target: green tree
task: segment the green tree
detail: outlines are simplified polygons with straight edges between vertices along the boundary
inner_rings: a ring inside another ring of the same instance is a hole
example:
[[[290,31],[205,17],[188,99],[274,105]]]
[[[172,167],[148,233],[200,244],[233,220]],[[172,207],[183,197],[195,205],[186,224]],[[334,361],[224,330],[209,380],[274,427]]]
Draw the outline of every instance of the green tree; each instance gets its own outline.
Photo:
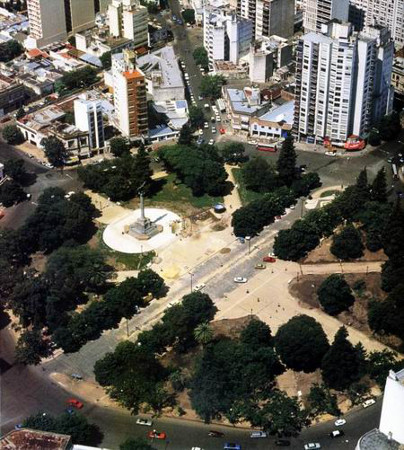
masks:
[[[195,22],[195,13],[194,9],[186,9],[182,11],[182,16],[183,18],[185,23],[194,24]]]
[[[253,318],[242,331],[240,335],[240,342],[251,347],[255,348],[268,347],[272,347],[274,343],[270,328],[267,324],[259,320]]]
[[[13,145],[17,145],[21,144],[25,140],[24,136],[17,126],[15,125],[6,125],[2,131],[2,135],[4,139],[8,144]]]
[[[388,219],[382,234],[382,241],[384,251],[389,258],[389,261],[384,266],[382,272],[382,285],[383,289],[391,290],[397,283],[401,283],[400,275],[404,267],[404,243],[402,237],[404,234],[404,214],[400,202],[397,201]]]
[[[181,128],[178,140],[178,144],[183,145],[191,145],[194,140],[193,132],[191,128],[188,124],[186,124]]]
[[[384,167],[378,171],[378,172],[372,184],[371,189],[371,196],[372,200],[379,202],[384,203],[387,201],[387,186],[386,175]]]
[[[205,345],[212,341],[213,337],[213,331],[209,324],[210,323],[205,322],[200,324],[195,328],[194,333],[195,340],[200,344]]]
[[[90,66],[85,66],[85,67],[69,72],[64,73],[63,77],[59,80],[56,89],[58,92],[63,94],[66,90],[68,91],[76,89],[82,89],[88,87],[93,84],[97,82],[98,78],[96,69]]]
[[[304,315],[300,315],[292,318],[285,324],[280,327],[275,337],[275,347],[282,361],[287,367],[297,371],[312,372],[319,368],[322,360],[329,348],[328,340],[320,324],[314,318]]]
[[[325,312],[331,315],[336,315],[352,306],[355,300],[350,288],[344,277],[342,275],[334,274],[324,280],[317,291],[318,299]]]
[[[211,100],[215,100],[221,97],[222,93],[221,92],[222,87],[225,83],[225,78],[220,75],[207,75],[202,78],[200,87],[200,91],[202,96],[206,98],[210,98]]]
[[[17,203],[24,201],[27,197],[26,194],[19,184],[12,180],[7,180],[0,185],[0,202],[6,207],[10,207]]]
[[[379,124],[379,130],[380,138],[385,141],[390,141],[396,138],[399,134],[401,130],[401,125],[400,116],[398,112],[394,112],[390,115],[383,117]]]
[[[41,145],[43,145],[45,154],[50,164],[52,164],[54,167],[61,168],[65,165],[66,161],[68,158],[69,154],[67,150],[64,146],[63,142],[54,136],[47,137],[42,140]]]
[[[288,135],[283,143],[277,162],[277,169],[279,176],[286,186],[290,186],[297,177],[298,171],[297,173],[296,163],[297,155],[294,147],[293,138],[291,135]]]
[[[353,259],[360,258],[363,254],[364,245],[363,245],[360,232],[352,225],[348,225],[343,228],[341,232],[333,236],[332,244],[330,248],[331,253],[340,259]]]
[[[19,56],[24,52],[24,48],[18,41],[14,40],[10,40],[0,45],[0,62],[8,62]]]
[[[371,130],[368,137],[368,143],[372,146],[379,146],[381,143],[380,135],[378,131],[376,130]]]
[[[239,142],[227,142],[220,149],[221,154],[224,160],[224,161],[232,163],[240,163],[244,162],[249,158],[245,154],[245,147],[243,143]]]
[[[24,164],[24,160],[20,159],[7,159],[4,164],[4,173],[18,183],[23,184],[26,179],[28,174],[25,168]]]
[[[209,60],[207,52],[205,48],[203,47],[197,47],[193,52],[193,57],[197,65],[199,65],[206,70],[208,70],[209,66]]]
[[[165,284],[164,279],[151,269],[144,269],[138,274],[137,281],[141,295],[145,296],[151,293],[154,298],[161,298],[165,296],[168,290],[167,286]]]
[[[192,129],[200,128],[203,127],[205,120],[205,116],[202,108],[194,105],[190,105],[188,112],[190,125]]]
[[[341,412],[338,407],[336,395],[332,394],[329,390],[325,385],[314,384],[311,388],[307,399],[310,405],[310,412],[312,416],[316,416],[324,413],[329,414],[336,416],[340,416]]]
[[[337,332],[331,346],[323,358],[321,365],[322,377],[327,386],[333,389],[340,390],[345,390],[353,383],[359,380],[360,374],[360,367],[361,363],[359,355],[357,351],[347,339],[348,333],[345,327],[343,325]]]
[[[383,351],[375,351],[371,352],[368,356],[367,363],[367,367],[369,376],[376,382],[381,389],[384,389],[386,378],[390,370],[399,370],[402,366],[401,362],[397,359],[397,355],[396,353],[386,349],[381,350]]]
[[[276,187],[280,185],[280,180],[273,166],[264,159],[260,157],[254,157],[242,166],[242,175],[246,188],[258,192],[268,192],[275,189]]]
[[[111,68],[112,62],[112,55],[110,51],[108,51],[101,55],[100,60],[102,64],[102,66],[104,70],[108,70]]]
[[[155,450],[155,448],[146,441],[146,439],[141,438],[137,438],[135,439],[127,439],[124,443],[120,444],[119,449],[122,450]]]
[[[35,415],[30,416],[23,421],[23,427],[44,431],[69,435],[72,437],[73,444],[79,444],[91,446],[98,446],[101,442],[103,438],[103,435],[97,426],[93,424],[89,424],[84,416],[78,413],[70,414],[64,413],[57,417],[55,417],[47,413],[40,412]]]
[[[253,413],[249,419],[253,426],[260,427],[271,434],[275,434],[279,436],[296,436],[307,422],[307,415],[306,411],[301,409],[296,397],[290,397],[284,392],[277,389],[269,394],[268,399],[262,407],[255,406]]]
[[[22,105],[17,111],[16,115],[16,119],[18,120],[25,116],[26,114],[24,109]]]
[[[115,137],[110,140],[110,145],[112,154],[116,157],[120,157],[130,152],[130,144],[126,138],[122,137]]]
[[[50,355],[50,349],[48,343],[44,341],[39,330],[34,329],[24,331],[17,341],[15,352],[15,358],[16,362],[21,364],[28,365],[36,365],[40,363],[42,357],[46,357]]]

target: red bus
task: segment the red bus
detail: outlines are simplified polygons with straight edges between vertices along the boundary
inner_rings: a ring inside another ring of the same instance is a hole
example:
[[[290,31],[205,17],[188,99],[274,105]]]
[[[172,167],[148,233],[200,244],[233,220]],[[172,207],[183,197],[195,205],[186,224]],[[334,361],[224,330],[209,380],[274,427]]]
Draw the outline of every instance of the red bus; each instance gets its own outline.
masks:
[[[270,152],[275,152],[277,151],[277,147],[276,143],[268,144],[262,144],[260,143],[256,145],[256,149],[259,151]]]

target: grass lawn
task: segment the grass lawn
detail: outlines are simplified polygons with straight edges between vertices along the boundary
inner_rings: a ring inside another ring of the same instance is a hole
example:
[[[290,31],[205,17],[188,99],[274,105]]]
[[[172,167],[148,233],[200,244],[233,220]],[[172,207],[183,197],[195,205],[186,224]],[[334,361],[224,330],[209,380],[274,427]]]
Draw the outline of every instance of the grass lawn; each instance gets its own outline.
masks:
[[[170,204],[176,204],[181,207],[185,204],[189,204],[195,208],[204,208],[211,207],[217,203],[223,203],[223,197],[212,197],[205,194],[204,196],[198,197],[193,196],[190,188],[181,183],[177,185],[175,182],[176,178],[176,174],[170,174],[164,178],[163,185],[160,191],[149,199],[146,199],[146,205],[151,206],[155,203]]]
[[[261,193],[259,193],[246,189],[242,176],[241,169],[239,168],[231,168],[235,180],[238,185],[238,188],[242,204],[245,205],[249,203],[254,200],[262,198],[265,194]]]
[[[97,232],[95,238],[95,244],[98,249],[105,255],[107,263],[114,267],[116,271],[121,270],[139,270],[145,268],[148,263],[152,260],[155,255],[154,251],[141,254],[131,254],[123,253],[113,250],[106,245],[102,238],[103,231],[104,233],[105,226],[102,226]]]
[[[338,190],[328,190],[326,191],[325,191],[320,194],[320,198],[322,198],[327,197],[332,195],[336,195],[340,194],[340,191]]]

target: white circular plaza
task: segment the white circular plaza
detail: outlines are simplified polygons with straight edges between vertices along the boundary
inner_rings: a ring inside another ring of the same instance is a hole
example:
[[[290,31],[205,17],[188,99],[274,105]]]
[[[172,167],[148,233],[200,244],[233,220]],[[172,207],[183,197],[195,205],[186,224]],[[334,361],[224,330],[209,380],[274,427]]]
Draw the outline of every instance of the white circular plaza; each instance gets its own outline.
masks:
[[[159,249],[170,244],[178,238],[175,233],[175,230],[179,232],[181,228],[181,218],[176,214],[168,210],[155,208],[145,208],[145,216],[157,225],[162,226],[163,230],[159,233],[147,240],[139,240],[125,232],[131,224],[141,217],[141,209],[129,212],[127,215],[108,225],[104,231],[103,235],[103,239],[106,245],[112,249],[124,253],[141,253]]]

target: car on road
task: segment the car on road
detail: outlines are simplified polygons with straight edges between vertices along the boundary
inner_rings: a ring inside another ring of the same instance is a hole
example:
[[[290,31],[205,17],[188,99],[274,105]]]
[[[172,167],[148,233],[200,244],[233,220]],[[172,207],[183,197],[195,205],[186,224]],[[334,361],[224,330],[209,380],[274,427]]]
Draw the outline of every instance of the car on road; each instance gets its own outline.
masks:
[[[331,438],[333,438],[340,437],[344,435],[344,431],[340,430],[334,430],[329,434]]]
[[[73,407],[78,409],[82,409],[84,405],[83,403],[78,400],[74,398],[71,398],[67,400],[68,405],[69,405]]]
[[[139,418],[136,420],[136,424],[138,425],[145,426],[152,426],[153,422],[152,420],[144,418]]]
[[[235,283],[246,283],[248,281],[247,278],[243,277],[235,277],[234,280]]]
[[[236,443],[225,443],[224,446],[224,450],[241,450],[241,445]]]
[[[205,129],[209,128],[209,126],[208,122],[204,122],[204,127]]]
[[[366,408],[375,404],[377,402],[373,399],[369,399],[365,401],[362,404],[363,408]]]
[[[208,433],[208,436],[213,437],[223,437],[226,435],[222,432],[214,430],[210,430]]]
[[[335,426],[342,426],[346,424],[346,420],[341,418],[337,419],[334,423]]]
[[[268,437],[266,432],[262,431],[255,431],[251,433],[250,437],[253,438],[266,438]]]
[[[202,101],[204,97],[201,95],[199,95],[198,98],[198,100]]]
[[[285,447],[292,445],[290,444],[292,443],[288,440],[282,439],[278,439],[280,440],[276,440],[275,443],[276,446]]]
[[[321,447],[320,443],[308,443],[304,445],[304,449],[307,450],[316,450],[321,449]]]
[[[197,140],[197,145],[202,145],[204,142],[204,140],[202,136],[200,136]]]
[[[204,130],[200,129],[199,128],[198,133],[201,137],[203,135],[203,131]]]
[[[210,139],[208,144],[210,145],[214,145],[214,140],[212,139]]]
[[[264,264],[259,263],[261,264],[256,264],[255,267],[255,269],[265,269],[266,267],[266,265]]]
[[[211,130],[214,135],[215,133],[216,135],[217,131],[216,127],[212,127],[212,130]]]
[[[221,133],[219,134],[225,134],[225,132],[226,132],[224,128],[220,128],[219,132]]]
[[[276,258],[275,258],[272,256],[268,256],[270,255],[263,257],[263,262],[274,263],[276,262]]]
[[[330,151],[326,151],[325,154],[326,156],[330,156],[334,157],[338,155],[336,154],[338,153]]]
[[[82,380],[83,378],[80,374],[76,373],[72,373],[71,376],[73,379],[78,380]]]
[[[165,432],[159,432],[155,430],[153,430],[148,433],[148,437],[152,439],[157,439],[162,440],[166,439],[167,436]]]
[[[200,291],[207,285],[204,283],[199,283],[201,284],[197,284],[194,288],[194,291]]]
[[[211,122],[214,123],[215,123],[215,118],[213,115],[211,118]]]
[[[205,105],[204,103],[204,108],[207,110],[211,109],[210,108],[210,106],[207,102]]]

